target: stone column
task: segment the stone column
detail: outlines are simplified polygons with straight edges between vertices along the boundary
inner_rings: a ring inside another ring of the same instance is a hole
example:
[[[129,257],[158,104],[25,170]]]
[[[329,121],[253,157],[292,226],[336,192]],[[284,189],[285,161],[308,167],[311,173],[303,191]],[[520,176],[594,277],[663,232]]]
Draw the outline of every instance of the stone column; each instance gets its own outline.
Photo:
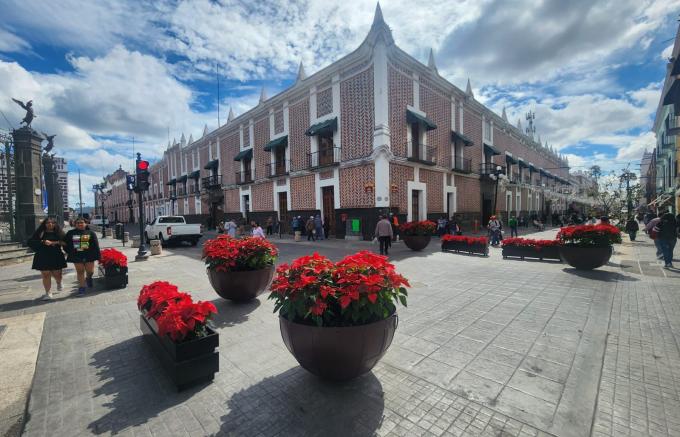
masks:
[[[61,194],[61,189],[57,180],[57,173],[56,171],[53,157],[47,154],[44,154],[42,159],[45,184],[47,193],[48,215],[56,217],[60,224],[63,219],[64,214],[63,209],[63,202]]]
[[[41,170],[41,143],[44,139],[30,128],[25,127],[13,131],[13,136],[15,151],[15,175],[17,204],[16,213],[16,236],[18,241],[25,242],[32,234],[40,223],[46,216],[42,209]]]

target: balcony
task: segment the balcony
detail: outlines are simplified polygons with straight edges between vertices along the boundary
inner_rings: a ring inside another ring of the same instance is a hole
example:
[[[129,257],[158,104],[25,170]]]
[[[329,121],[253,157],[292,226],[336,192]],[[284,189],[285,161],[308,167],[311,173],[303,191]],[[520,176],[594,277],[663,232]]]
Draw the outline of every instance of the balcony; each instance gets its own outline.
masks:
[[[471,159],[458,156],[450,156],[450,166],[453,171],[464,173],[471,173]]]
[[[241,185],[248,184],[253,182],[252,174],[249,170],[248,172],[237,172],[235,173],[236,179],[235,178],[236,182],[237,185]]]
[[[169,195],[170,199],[177,199],[177,191],[175,189],[171,189],[173,190],[170,190]]]
[[[312,153],[308,153],[309,168],[313,169],[339,165],[341,158],[341,148],[334,146],[335,147],[322,149],[316,152]]]
[[[519,184],[521,181],[519,173],[512,173],[509,177],[509,182],[513,184]]]
[[[273,164],[266,164],[266,172],[267,176],[271,178],[283,176],[288,175],[289,171],[288,172],[289,166],[289,160],[284,160],[282,161],[277,161]]]
[[[528,185],[530,185],[532,184],[532,180],[531,176],[525,175],[523,179],[524,183]]]
[[[479,174],[484,176],[488,176],[496,174],[499,172],[506,175],[506,167],[498,164],[490,163],[484,163],[480,165],[479,170]]]
[[[680,135],[680,116],[669,115],[666,120],[666,130],[669,136],[670,135]]]
[[[436,165],[436,148],[432,146],[414,144],[410,143],[410,150],[407,158],[409,161],[421,163],[427,165]],[[408,145],[407,146],[407,150],[409,150]]]
[[[210,175],[212,176],[205,177],[201,179],[201,186],[203,190],[221,189],[222,180],[222,175]]]
[[[192,194],[198,194],[200,191],[197,183],[194,183],[196,184],[190,186],[189,189],[189,193]]]
[[[180,196],[185,196],[186,194],[186,188],[184,187],[178,187],[177,190],[177,195]]]

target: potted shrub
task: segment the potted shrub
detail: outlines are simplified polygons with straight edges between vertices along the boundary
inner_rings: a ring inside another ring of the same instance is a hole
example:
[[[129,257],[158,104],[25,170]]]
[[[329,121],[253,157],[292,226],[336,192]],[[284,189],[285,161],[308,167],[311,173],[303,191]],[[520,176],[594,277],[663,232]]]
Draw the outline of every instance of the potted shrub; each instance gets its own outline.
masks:
[[[621,232],[617,227],[607,224],[600,224],[596,225],[580,225],[561,228],[556,237],[560,242],[560,254],[561,258],[574,268],[584,270],[591,270],[606,264],[609,260],[613,251],[612,244],[617,243],[621,243]]]
[[[560,240],[543,240],[520,238],[507,238],[501,241],[503,258],[512,257],[518,257],[522,259],[527,258],[537,258],[541,260],[549,259],[552,260],[561,260],[559,252]]]
[[[101,250],[101,254],[99,262],[99,267],[100,275],[104,277],[104,284],[106,289],[111,290],[109,289],[125,288],[128,283],[128,276],[127,257],[121,251],[111,248]]]
[[[384,354],[391,344],[398,322],[396,308],[399,303],[405,306],[407,293],[405,287],[409,285],[406,279],[397,273],[386,257],[363,251],[347,257],[336,263],[316,253],[296,259],[291,265],[284,264],[279,267],[271,287],[270,299],[275,301],[275,311],[279,312],[280,329],[284,343],[302,367],[320,377],[335,380],[348,380],[370,371]]]
[[[219,368],[218,354],[215,350],[219,343],[219,336],[208,324],[210,317],[218,311],[211,302],[194,302],[189,294],[180,292],[175,285],[162,281],[157,281],[142,287],[137,301],[140,312],[140,328],[159,360],[178,390],[181,390],[197,383],[212,381]]]
[[[275,270],[274,263],[278,254],[277,248],[265,239],[256,237],[249,237],[238,239],[223,234],[214,239],[206,241],[203,248],[203,256],[207,269],[208,278],[213,288],[222,298],[237,301],[247,301],[255,298],[266,290],[272,279]]]
[[[436,228],[436,224],[428,220],[423,221],[417,221],[407,222],[399,226],[399,233],[406,246],[412,250],[417,251],[423,250],[429,243],[432,235]]]
[[[446,234],[441,237],[441,245],[442,251],[464,252],[472,254],[475,253],[488,256],[488,245],[489,241],[487,237],[472,237]]]

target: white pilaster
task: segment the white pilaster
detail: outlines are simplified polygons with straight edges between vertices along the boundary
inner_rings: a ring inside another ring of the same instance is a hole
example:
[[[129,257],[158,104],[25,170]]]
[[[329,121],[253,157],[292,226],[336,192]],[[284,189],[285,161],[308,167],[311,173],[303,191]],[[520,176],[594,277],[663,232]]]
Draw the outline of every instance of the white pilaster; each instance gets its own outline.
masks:
[[[416,109],[420,109],[419,103],[420,101],[419,77],[418,73],[413,73],[413,105]]]

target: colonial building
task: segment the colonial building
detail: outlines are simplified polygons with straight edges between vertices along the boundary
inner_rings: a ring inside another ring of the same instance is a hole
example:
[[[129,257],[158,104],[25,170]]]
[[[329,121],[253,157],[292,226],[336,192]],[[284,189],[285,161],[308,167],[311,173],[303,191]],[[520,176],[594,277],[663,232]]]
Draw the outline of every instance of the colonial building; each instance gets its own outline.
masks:
[[[54,160],[55,168],[57,175],[57,184],[59,185],[61,192],[63,209],[65,212],[69,210],[68,195],[68,173],[67,162],[64,158],[60,157],[55,157]]]
[[[565,211],[570,205],[571,180],[566,160],[522,131],[521,124],[510,125],[504,112],[499,116],[476,100],[469,85],[464,92],[439,75],[432,52],[426,66],[397,47],[378,7],[369,35],[355,51],[309,77],[301,64],[295,85],[269,99],[263,91],[257,106],[236,118],[231,111],[226,124],[210,132],[206,127],[201,138],[170,142],[161,159],[151,167],[151,188],[144,198],[147,218],[162,214],[181,214],[191,221],[212,224],[225,217],[264,222],[268,217],[277,218],[288,227],[292,217],[320,213],[335,236],[371,237],[379,213],[394,212],[402,222],[459,214],[468,230],[482,226],[492,213],[531,215]],[[119,194],[118,204],[128,198]]]

